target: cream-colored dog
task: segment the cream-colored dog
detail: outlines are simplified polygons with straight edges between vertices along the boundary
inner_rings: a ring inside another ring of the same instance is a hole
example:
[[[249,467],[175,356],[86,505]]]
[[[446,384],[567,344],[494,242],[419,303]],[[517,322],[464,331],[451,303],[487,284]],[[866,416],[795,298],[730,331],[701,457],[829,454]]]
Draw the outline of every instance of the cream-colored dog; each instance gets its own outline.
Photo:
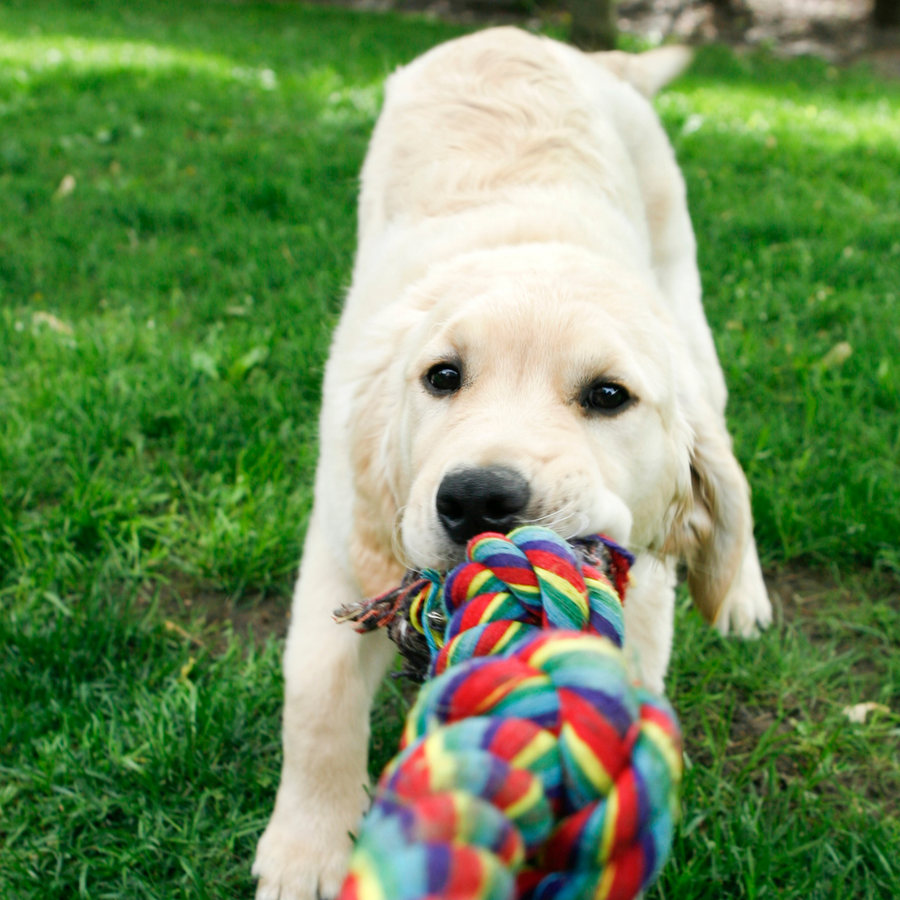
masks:
[[[407,567],[447,567],[460,559],[468,536],[529,521],[549,525],[566,538],[602,531],[638,555],[626,606],[626,644],[644,682],[661,691],[672,644],[676,563],[685,558],[692,597],[705,616],[722,630],[747,635],[772,616],[754,545],[747,483],[733,455],[724,419],[726,389],[704,313],[684,184],[664,131],[647,99],[684,67],[688,52],[672,47],[633,57],[620,53],[587,55],[554,41],[504,27],[464,37],[434,49],[392,76],[362,174],[358,260],[325,375],[320,454],[315,493],[285,655],[284,765],[274,813],[259,845],[253,872],[259,877],[258,899],[305,900],[338,892],[354,830],[367,803],[366,759],[370,703],[394,651],[383,634],[361,636],[331,620],[334,608],[396,585]]]

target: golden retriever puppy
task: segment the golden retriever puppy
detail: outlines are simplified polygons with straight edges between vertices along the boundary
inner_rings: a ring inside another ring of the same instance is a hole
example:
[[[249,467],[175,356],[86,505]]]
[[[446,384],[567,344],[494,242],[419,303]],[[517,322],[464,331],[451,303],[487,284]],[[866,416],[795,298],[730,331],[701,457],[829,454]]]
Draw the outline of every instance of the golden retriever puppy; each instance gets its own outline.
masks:
[[[467,539],[484,530],[505,531],[523,522],[548,524],[566,538],[602,531],[638,555],[626,604],[626,645],[637,675],[660,692],[671,651],[676,563],[686,559],[691,593],[702,613],[722,630],[748,635],[772,616],[754,545],[748,488],[724,424],[726,389],[704,313],[684,184],[665,134],[647,98],[687,64],[687,51],[671,47],[634,57],[619,53],[590,55],[514,28],[492,29],[439,46],[392,76],[362,173],[358,252],[350,291],[326,369],[315,494],[285,652],[284,764],[275,810],[257,851],[258,899],[305,900],[338,892],[353,832],[366,803],[369,704],[394,652],[383,634],[361,635],[332,621],[333,609],[397,585],[406,567],[448,567],[461,559]]]

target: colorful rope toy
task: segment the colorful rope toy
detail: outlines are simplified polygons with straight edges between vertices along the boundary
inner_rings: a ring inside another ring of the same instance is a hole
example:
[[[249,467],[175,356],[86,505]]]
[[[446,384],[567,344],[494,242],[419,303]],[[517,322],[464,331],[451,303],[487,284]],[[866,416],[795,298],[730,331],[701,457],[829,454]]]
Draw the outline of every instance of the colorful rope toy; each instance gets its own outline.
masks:
[[[400,751],[380,778],[372,809],[364,821],[339,900],[631,900],[657,876],[671,846],[682,766],[681,738],[674,712],[665,700],[630,682],[621,650],[623,626],[621,597],[627,584],[630,554],[602,537],[570,545],[548,529],[526,525],[504,536],[487,532],[469,541],[466,561],[443,579],[433,571],[408,576],[399,589],[336,613],[339,621],[354,621],[362,632],[385,626],[404,654],[412,675],[431,674],[407,719]]]

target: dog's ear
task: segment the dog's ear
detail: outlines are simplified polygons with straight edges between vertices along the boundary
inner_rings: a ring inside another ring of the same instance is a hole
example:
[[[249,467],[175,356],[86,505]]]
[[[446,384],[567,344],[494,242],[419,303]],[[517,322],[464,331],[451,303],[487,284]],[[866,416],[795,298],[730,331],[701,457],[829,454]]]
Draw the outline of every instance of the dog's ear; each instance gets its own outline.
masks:
[[[609,51],[590,54],[591,58],[622,80],[628,82],[647,98],[653,97],[657,92],[683,72],[693,59],[693,53],[689,48],[682,46],[664,46],[639,54],[632,54],[619,51]]]
[[[350,556],[358,584],[364,596],[374,596],[393,584],[393,529],[398,515],[399,505],[394,486],[390,460],[395,459],[396,428],[385,385],[387,372],[373,372],[373,377],[356,398],[349,431],[351,462],[354,489],[350,541]]]
[[[691,488],[688,500],[676,517],[665,548],[666,552],[683,556],[687,565],[687,579],[693,601],[707,621],[714,624],[726,595],[739,574],[747,545],[752,533],[752,518],[748,483],[733,453],[730,438],[723,423],[704,402],[689,418],[691,429],[690,466]]]
[[[403,569],[398,567],[395,529],[408,489],[403,468],[404,455],[401,446],[405,397],[403,360],[407,357],[410,335],[423,318],[419,309],[391,310],[369,322],[370,338],[361,353],[350,364],[354,368],[347,378],[346,399],[350,412],[347,424],[353,487],[353,502],[350,548],[356,577],[364,594],[372,596],[392,586],[402,575]]]

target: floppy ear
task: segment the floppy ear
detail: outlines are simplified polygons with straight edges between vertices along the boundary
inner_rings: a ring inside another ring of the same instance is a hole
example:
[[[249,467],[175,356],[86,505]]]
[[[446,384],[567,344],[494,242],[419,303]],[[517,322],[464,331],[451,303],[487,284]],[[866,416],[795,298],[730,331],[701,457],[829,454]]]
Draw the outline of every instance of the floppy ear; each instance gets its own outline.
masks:
[[[370,381],[355,399],[349,432],[354,493],[350,542],[350,556],[357,582],[364,596],[374,596],[396,583],[397,567],[393,551],[393,531],[399,508],[390,461],[397,458],[394,422],[396,410],[392,408],[396,402],[386,388],[388,382],[387,371],[373,372]]]
[[[693,55],[692,50],[682,46],[667,46],[658,48],[639,54],[632,54],[619,51],[610,51],[590,54],[591,58],[622,80],[628,82],[646,97],[651,98],[663,87],[683,72],[691,62]]]
[[[410,333],[422,321],[422,312],[416,309],[399,312],[392,308],[370,324],[370,338],[360,357],[352,361],[354,371],[347,436],[349,440],[354,492],[350,547],[356,579],[365,595],[373,596],[399,582],[404,570],[397,558],[395,528],[408,488],[403,468],[402,427],[405,398],[403,362],[406,358]]]
[[[714,623],[718,616],[722,603],[740,571],[747,545],[752,533],[752,518],[748,483],[732,451],[731,441],[723,423],[704,402],[692,418],[693,439],[690,453],[691,495],[665,549],[685,557],[688,571],[687,579],[693,602],[707,621]]]

